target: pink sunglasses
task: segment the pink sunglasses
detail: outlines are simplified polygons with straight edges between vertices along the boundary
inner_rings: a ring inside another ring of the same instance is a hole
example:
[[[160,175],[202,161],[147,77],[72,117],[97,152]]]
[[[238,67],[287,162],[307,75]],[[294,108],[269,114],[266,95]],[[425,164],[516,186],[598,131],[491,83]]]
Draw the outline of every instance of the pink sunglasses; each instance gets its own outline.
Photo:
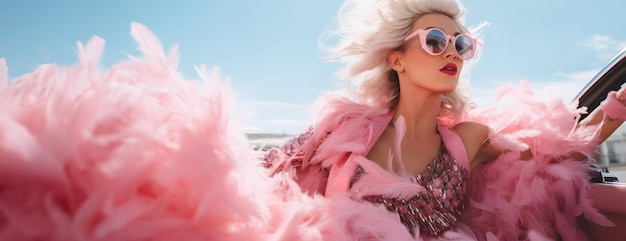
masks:
[[[453,42],[456,51],[459,57],[464,60],[471,59],[475,53],[476,39],[473,38],[466,34],[459,34],[455,36],[448,35],[442,30],[438,28],[431,28],[427,29],[419,29],[407,36],[404,40],[405,42],[419,34],[422,49],[431,55],[440,55],[446,50],[449,42]]]

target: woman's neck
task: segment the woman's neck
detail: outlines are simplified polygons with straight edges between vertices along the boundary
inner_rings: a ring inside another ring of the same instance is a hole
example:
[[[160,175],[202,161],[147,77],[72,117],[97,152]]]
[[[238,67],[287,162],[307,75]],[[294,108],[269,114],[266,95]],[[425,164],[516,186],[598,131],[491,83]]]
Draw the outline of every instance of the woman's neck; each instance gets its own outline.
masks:
[[[406,131],[405,138],[410,138],[415,140],[432,137],[432,136],[437,134],[437,121],[440,110],[441,102],[441,94],[437,95],[431,95],[427,96],[423,95],[410,95],[400,96],[399,102],[395,108],[395,113],[391,124],[395,124],[398,117],[402,116],[406,124]]]

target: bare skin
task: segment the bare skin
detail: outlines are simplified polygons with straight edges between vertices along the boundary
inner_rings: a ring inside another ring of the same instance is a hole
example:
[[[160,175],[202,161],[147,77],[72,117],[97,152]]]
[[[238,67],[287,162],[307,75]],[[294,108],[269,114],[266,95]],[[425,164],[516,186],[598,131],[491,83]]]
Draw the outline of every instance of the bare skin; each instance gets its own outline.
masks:
[[[424,172],[429,164],[435,159],[441,144],[441,137],[437,131],[437,119],[439,112],[443,93],[453,92],[458,83],[459,73],[464,63],[453,48],[449,47],[440,55],[433,56],[425,52],[421,47],[419,37],[407,40],[405,48],[389,53],[388,60],[392,67],[398,74],[400,85],[400,95],[394,116],[390,124],[368,154],[367,158],[387,169],[390,150],[394,150],[395,134],[396,130],[393,124],[401,115],[404,119],[406,124],[406,132],[401,142],[401,160],[398,160],[398,156],[393,156],[393,163],[402,163],[406,172],[414,175]],[[458,34],[460,31],[452,19],[442,14],[426,14],[416,20],[413,25],[411,31],[435,27],[442,29],[446,33],[452,35]],[[483,128],[474,130],[461,124],[456,132],[464,133],[461,137],[467,148],[470,160],[474,160],[479,151],[481,145],[487,137],[487,129]],[[442,67],[450,63],[457,65],[459,71],[454,76],[440,71]],[[393,165],[393,171],[401,171],[400,165]]]
[[[434,56],[427,53],[420,46],[420,40],[416,37],[407,41],[404,49],[391,52],[388,56],[388,60],[391,66],[398,74],[400,82],[400,95],[393,119],[366,157],[387,170],[389,164],[390,152],[395,152],[396,130],[393,124],[401,115],[404,119],[406,124],[406,132],[401,142],[401,156],[392,156],[394,165],[390,168],[396,172],[402,171],[401,166],[397,163],[401,162],[406,172],[413,175],[423,173],[436,157],[441,145],[441,137],[437,132],[437,117],[439,113],[442,95],[454,91],[457,85],[463,62],[450,44],[443,54]],[[471,171],[481,164],[495,159],[501,153],[490,145],[488,138],[489,128],[483,124],[470,122],[465,122],[457,125],[453,128],[459,135],[467,151]],[[411,31],[435,27],[442,29],[446,34],[454,35],[460,32],[453,20],[446,15],[434,13],[424,15],[416,20],[413,25]],[[621,125],[623,121],[613,120],[608,120],[603,123],[597,140],[602,142]],[[580,126],[587,126],[602,123],[604,115],[599,107]],[[456,75],[452,75],[439,71],[443,66],[450,63],[458,65],[458,71]],[[528,150],[521,153],[520,159],[525,160],[532,158],[532,151]],[[584,156],[574,154],[575,158],[582,160]]]

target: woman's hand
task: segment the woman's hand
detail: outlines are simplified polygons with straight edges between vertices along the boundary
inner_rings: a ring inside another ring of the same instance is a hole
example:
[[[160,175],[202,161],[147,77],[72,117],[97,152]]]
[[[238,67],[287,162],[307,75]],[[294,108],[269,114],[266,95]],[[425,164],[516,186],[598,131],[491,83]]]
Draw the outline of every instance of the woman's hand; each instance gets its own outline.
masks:
[[[603,142],[619,128],[626,118],[626,88],[622,88],[617,91],[610,91],[606,99],[601,103],[600,108],[596,109],[578,125],[581,126],[600,125],[597,140],[599,144]]]

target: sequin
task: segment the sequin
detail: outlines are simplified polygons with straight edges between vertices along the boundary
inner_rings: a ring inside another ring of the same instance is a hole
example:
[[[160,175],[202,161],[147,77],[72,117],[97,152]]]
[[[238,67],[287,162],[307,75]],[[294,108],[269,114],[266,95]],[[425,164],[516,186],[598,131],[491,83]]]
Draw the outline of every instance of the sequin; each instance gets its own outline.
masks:
[[[414,234],[417,225],[421,235],[432,236],[438,236],[444,232],[454,228],[456,223],[465,207],[465,194],[466,188],[464,184],[467,180],[469,176],[468,170],[462,167],[460,163],[452,158],[442,143],[440,150],[436,159],[430,164],[425,172],[416,176],[413,181],[428,190],[421,192],[409,199],[391,198],[385,197],[381,195],[371,195],[363,197],[363,200],[378,204],[382,204],[390,211],[399,215],[401,221],[406,227],[410,233]],[[363,176],[367,174],[362,167],[358,167],[351,181],[351,186]]]

